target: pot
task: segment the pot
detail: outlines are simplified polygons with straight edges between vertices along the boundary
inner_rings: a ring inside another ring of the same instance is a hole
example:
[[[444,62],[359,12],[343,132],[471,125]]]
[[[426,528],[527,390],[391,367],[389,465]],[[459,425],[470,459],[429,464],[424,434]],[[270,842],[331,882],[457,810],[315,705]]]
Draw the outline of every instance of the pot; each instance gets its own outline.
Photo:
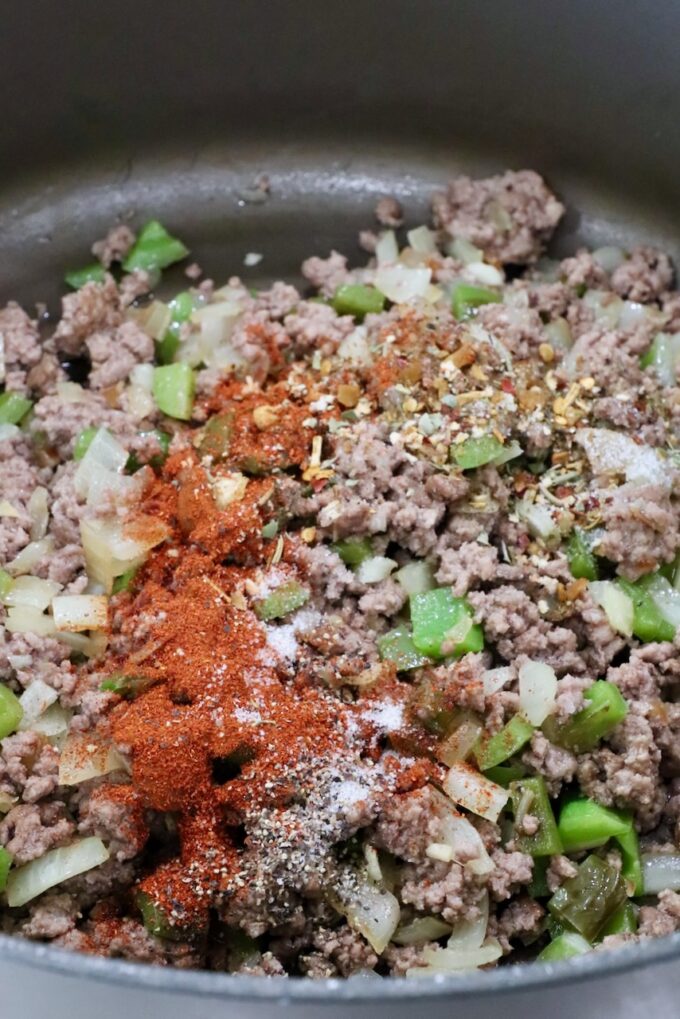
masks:
[[[577,0],[561,5],[538,0],[371,0],[193,1],[92,3],[70,0],[55,4],[30,1],[6,6],[0,36],[0,85],[3,143],[0,147],[0,299],[57,302],[62,271],[85,261],[90,243],[120,216],[158,216],[174,232],[190,240],[195,258],[218,279],[237,272],[254,285],[294,274],[303,257],[335,248],[351,253],[379,195],[392,194],[402,200],[412,225],[424,220],[429,192],[456,171],[480,174],[525,166],[540,170],[565,199],[571,210],[559,231],[555,251],[644,240],[680,255],[678,168],[680,164],[680,77],[676,53],[680,8],[669,0],[648,3]],[[469,1019],[534,1015],[639,1017],[641,1011],[675,1015],[674,983],[680,976],[680,936],[611,953],[597,953],[565,963],[510,967],[438,980],[271,980],[155,968],[63,952],[43,945],[0,937],[1,1015],[80,1019],[161,1014],[167,1019],[259,1019],[266,1016],[404,1018],[426,1012],[431,1019],[462,1013]],[[270,177],[271,195],[266,202],[252,202],[252,181],[263,172]],[[255,270],[242,267],[249,250],[265,255]]]

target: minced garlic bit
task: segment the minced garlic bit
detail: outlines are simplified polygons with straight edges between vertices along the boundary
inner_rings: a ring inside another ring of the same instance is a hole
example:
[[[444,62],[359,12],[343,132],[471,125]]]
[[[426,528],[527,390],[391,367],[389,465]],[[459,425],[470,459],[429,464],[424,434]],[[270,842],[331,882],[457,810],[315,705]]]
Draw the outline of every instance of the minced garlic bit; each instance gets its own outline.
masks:
[[[264,404],[255,408],[252,414],[254,423],[258,429],[265,430],[275,425],[279,419],[280,408],[273,406]]]
[[[231,474],[218,477],[211,484],[211,489],[215,502],[219,509],[224,509],[232,503],[241,501],[245,495],[248,484],[248,478],[240,472],[236,472]]]

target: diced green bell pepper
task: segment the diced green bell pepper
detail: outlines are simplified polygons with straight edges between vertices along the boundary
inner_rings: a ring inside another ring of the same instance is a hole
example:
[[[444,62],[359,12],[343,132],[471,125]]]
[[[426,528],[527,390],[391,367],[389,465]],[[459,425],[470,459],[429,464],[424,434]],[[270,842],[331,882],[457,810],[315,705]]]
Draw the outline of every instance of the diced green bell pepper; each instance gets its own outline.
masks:
[[[0,395],[0,424],[19,424],[33,406],[32,401],[28,399],[19,393],[6,391]]]
[[[279,528],[279,524],[276,519],[272,519],[262,527],[261,532],[262,537],[267,540],[271,540],[277,535]]]
[[[0,567],[0,601],[3,601],[9,593],[13,586],[14,580],[9,573]]]
[[[16,731],[23,717],[23,710],[19,700],[10,688],[4,685],[0,685],[0,739],[3,739]]]
[[[450,449],[451,458],[461,469],[465,470],[477,468],[491,462],[503,452],[504,446],[495,436],[487,434],[477,437],[469,437],[463,443],[452,445]]]
[[[512,762],[491,767],[484,772],[484,776],[493,782],[505,788],[509,788],[510,784],[525,777],[527,773],[527,769],[519,762]]]
[[[616,581],[620,588],[632,599],[634,608],[633,627],[633,634],[645,643],[671,641],[675,638],[676,627],[661,615],[658,608],[648,592],[647,587],[654,574],[650,574],[634,582],[621,578]]]
[[[155,349],[156,359],[159,364],[164,365],[172,363],[180,344],[180,330],[182,323],[188,321],[196,307],[195,297],[187,290],[176,295],[168,304],[171,314],[171,320],[163,338],[155,342]]]
[[[343,284],[337,288],[333,296],[331,303],[336,312],[340,315],[351,315],[359,319],[363,319],[367,313],[378,313],[384,310],[386,297],[374,287],[360,284]]]
[[[502,763],[520,751],[530,740],[535,730],[526,720],[519,715],[515,715],[501,730],[480,743],[475,750],[475,756],[480,770],[484,772]]]
[[[151,271],[164,268],[186,257],[190,252],[183,243],[170,235],[160,222],[156,220],[151,220],[145,224],[139,234],[135,243],[122,264],[125,272],[131,272],[137,269]]]
[[[439,588],[413,595],[410,599],[411,620],[413,628],[413,641],[416,648],[424,654],[436,658],[444,657],[442,647],[451,631],[465,616],[472,619],[473,613],[466,601],[453,595],[450,588]],[[473,623],[462,640],[457,643],[453,652],[456,657],[466,653],[481,651],[485,645],[481,626]]]
[[[133,567],[122,574],[114,578],[112,585],[112,593],[113,595],[128,591],[133,583],[138,567]]]
[[[105,279],[106,269],[99,262],[95,262],[81,268],[72,270],[67,272],[64,277],[65,282],[74,290],[79,289],[87,283],[92,282],[103,283]]]
[[[156,469],[161,468],[167,458],[168,453],[171,440],[171,436],[167,433],[158,429],[154,429],[147,432],[139,433],[142,435],[154,436],[160,448],[160,453],[152,455],[148,461],[138,459],[138,455],[134,452],[129,455],[126,465],[126,471],[131,474],[134,473],[146,464]]]
[[[405,626],[400,626],[390,631],[379,638],[377,642],[378,649],[381,660],[394,661],[397,671],[407,671],[427,664],[430,660],[427,656],[418,651],[414,644],[410,630]]]
[[[637,896],[643,894],[643,879],[638,836],[634,826],[631,821],[630,829],[625,833],[617,836],[616,841],[618,842],[622,858],[622,864],[621,873],[624,878],[633,888],[633,895]]]
[[[638,928],[638,916],[636,908],[632,902],[628,901],[621,906],[612,915],[599,932],[599,940],[608,936],[627,933],[635,933]]]
[[[547,789],[545,781],[541,776],[520,779],[510,786],[512,808],[516,820],[521,806],[526,804],[524,812],[538,819],[539,826],[535,834],[529,835],[519,832],[514,835],[514,840],[518,850],[535,857],[550,856],[562,852],[562,845]]]
[[[187,363],[174,363],[169,365],[154,367],[153,384],[152,388],[154,398],[159,409],[170,417],[186,421],[191,418],[195,388],[195,378],[193,370]]]
[[[87,427],[80,432],[76,439],[74,447],[73,456],[74,460],[78,461],[82,460],[90,446],[95,436],[99,430],[99,426],[93,425]]]
[[[592,942],[610,918],[624,903],[627,897],[625,881],[616,870],[599,857],[592,855],[580,864],[577,875],[568,879],[557,890],[548,902],[548,909],[554,916],[569,928],[577,931]]]
[[[501,301],[499,293],[486,288],[464,283],[458,283],[452,291],[452,309],[455,318],[460,321],[469,317],[482,305],[490,303],[497,303]]]
[[[562,961],[591,951],[591,945],[584,937],[577,933],[566,931],[548,944],[537,956],[537,961],[548,962],[555,962]]]
[[[12,854],[5,847],[0,847],[0,893],[5,891],[10,870],[13,860]]]
[[[632,827],[631,815],[626,812],[607,808],[587,798],[582,797],[564,802],[559,817],[558,828],[565,853],[577,852],[602,846],[611,839],[627,833]]]
[[[121,673],[114,673],[101,683],[100,687],[100,691],[111,692],[128,699],[133,699],[148,689],[154,684],[155,680],[150,677],[145,676]]]
[[[161,939],[173,941],[184,940],[186,932],[170,922],[166,912],[159,903],[155,902],[151,896],[144,892],[138,891],[135,897],[135,902],[141,914],[144,926],[149,933]]]
[[[547,881],[547,872],[550,862],[550,857],[535,857],[533,861],[532,877],[530,882],[526,887],[527,894],[532,898],[547,898],[550,894],[550,890]]]
[[[558,723],[550,716],[543,725],[543,731],[550,741],[564,748],[580,753],[594,749],[601,740],[610,734],[613,730],[626,716],[628,708],[625,700],[616,686],[608,681],[599,680],[585,691],[584,698],[588,703],[585,707],[562,723]]]
[[[265,598],[255,601],[254,606],[255,613],[260,620],[265,621],[286,616],[306,603],[309,598],[309,591],[305,588],[294,578],[285,582],[269,594]]]
[[[574,578],[595,581],[599,579],[599,569],[597,560],[588,543],[585,533],[581,528],[574,528],[568,540],[566,552],[570,570]]]
[[[203,457],[211,456],[215,461],[224,458],[228,455],[234,432],[234,413],[229,411],[211,417],[202,430],[198,450]]]
[[[368,537],[350,537],[336,542],[331,546],[340,557],[345,564],[351,567],[355,567],[374,555],[372,543]]]

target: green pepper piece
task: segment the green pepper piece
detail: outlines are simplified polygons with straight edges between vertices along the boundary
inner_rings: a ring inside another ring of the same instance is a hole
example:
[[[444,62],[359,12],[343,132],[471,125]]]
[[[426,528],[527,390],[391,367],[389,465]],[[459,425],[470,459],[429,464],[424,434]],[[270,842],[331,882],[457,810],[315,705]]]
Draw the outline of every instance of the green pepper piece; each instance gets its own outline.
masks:
[[[463,470],[473,469],[485,465],[492,461],[503,452],[504,446],[494,435],[483,435],[478,437],[470,437],[460,444],[451,446],[450,451],[451,459]]]
[[[139,891],[135,897],[135,902],[141,914],[144,926],[149,933],[160,938],[173,941],[184,940],[186,932],[171,922],[162,906],[145,892]]]
[[[405,626],[400,626],[388,632],[380,637],[377,642],[378,649],[381,660],[394,661],[397,671],[405,671],[422,666],[429,663],[430,659],[417,650],[413,642],[411,631]]]
[[[99,426],[93,425],[87,427],[80,432],[76,439],[73,452],[73,456],[74,460],[78,461],[82,460],[90,446],[95,436],[99,430]]]
[[[340,557],[345,564],[351,567],[355,567],[361,564],[365,560],[372,557],[374,553],[372,543],[370,539],[366,537],[349,537],[332,544],[332,548]]]
[[[113,595],[128,591],[132,584],[137,573],[138,567],[133,567],[122,574],[114,578],[112,585],[112,593]]]
[[[599,933],[599,940],[608,936],[627,933],[635,933],[638,928],[638,916],[636,907],[632,902],[628,901],[621,906],[611,916]]]
[[[0,739],[3,739],[16,731],[23,717],[23,710],[19,700],[9,687],[0,684]]]
[[[520,809],[524,808],[523,813],[532,815],[540,822],[537,831],[531,835],[515,832],[514,839],[518,850],[535,857],[550,856],[562,852],[562,844],[550,801],[545,781],[541,776],[522,779],[510,785],[511,802],[514,815],[517,820]]]
[[[133,699],[148,689],[157,681],[152,678],[145,676],[120,673],[114,673],[100,684],[100,690],[114,693],[126,699]]]
[[[532,877],[530,883],[526,886],[527,892],[533,899],[542,898],[546,898],[551,894],[547,881],[547,872],[550,862],[550,857],[535,857],[533,862]]]
[[[624,835],[632,829],[632,819],[629,813],[604,807],[592,800],[583,797],[567,801],[562,807],[559,818],[558,827],[565,854],[602,846],[612,838]]]
[[[211,457],[215,460],[222,459],[228,455],[234,430],[234,413],[230,411],[211,417],[202,430],[199,446],[199,451],[202,457]]]
[[[386,297],[374,287],[358,284],[343,284],[337,288],[331,302],[332,306],[339,315],[351,315],[359,319],[363,319],[367,313],[378,313],[384,311]]]
[[[177,363],[155,367],[153,377],[153,395],[157,405],[162,412],[173,418],[186,421],[191,418],[195,388],[195,377],[192,369],[187,363]]]
[[[595,581],[599,579],[599,569],[597,560],[590,547],[584,531],[580,528],[574,528],[568,540],[566,552],[570,570],[574,578]]]
[[[530,740],[535,730],[526,720],[519,715],[515,715],[501,730],[480,743],[475,750],[475,755],[480,771],[486,772],[491,768],[502,763],[520,751]]]
[[[161,452],[150,457],[149,461],[141,461],[135,452],[131,453],[126,464],[126,471],[131,474],[134,473],[147,463],[155,469],[160,469],[164,464],[168,454],[171,438],[169,434],[158,429],[153,429],[139,434],[144,435],[154,436],[158,444],[161,448]]]
[[[5,847],[0,847],[0,893],[5,891],[10,870],[13,860],[12,854]]]
[[[465,599],[456,597],[452,593],[450,588],[438,588],[411,596],[410,601],[411,620],[413,627],[413,641],[416,648],[426,655],[437,658],[445,657],[441,647],[451,630],[465,616],[472,618],[473,613]],[[468,652],[477,652],[483,650],[484,640],[482,628],[477,624],[473,624],[463,639],[456,644],[453,654],[457,657]]]
[[[577,931],[591,942],[610,918],[627,899],[625,882],[622,876],[612,867],[599,857],[591,855],[580,864],[577,875],[566,880],[547,903],[550,912],[570,928]]]
[[[196,302],[193,295],[187,290],[176,295],[168,304],[172,317],[169,325],[163,337],[155,343],[156,361],[163,366],[172,363],[180,345],[180,330],[182,323],[188,321],[196,307]]]
[[[550,716],[543,725],[543,731],[550,741],[562,747],[579,753],[594,749],[601,740],[610,734],[613,730],[626,716],[628,709],[626,702],[617,687],[608,681],[598,680],[584,692],[584,699],[588,702],[586,706],[563,723],[559,724]]]
[[[262,537],[268,540],[273,539],[277,535],[279,527],[278,521],[276,519],[272,519],[262,527],[261,532]]]
[[[647,591],[647,587],[654,574],[650,574],[633,583],[623,578],[618,578],[617,583],[632,600],[634,608],[633,627],[633,632],[643,643],[673,641],[676,630],[675,626],[662,616],[653,600]]]
[[[527,769],[521,763],[517,761],[495,766],[490,768],[484,772],[484,776],[493,782],[505,788],[509,788],[510,784],[525,777],[527,773]]]
[[[588,941],[578,933],[566,931],[548,944],[536,957],[536,961],[549,962],[559,962],[589,952],[592,947]]]
[[[4,601],[14,585],[14,580],[9,573],[0,567],[0,601]]]
[[[633,895],[637,896],[643,894],[643,879],[638,836],[631,819],[631,825],[628,831],[615,837],[621,851],[622,861],[621,875],[633,888]]]
[[[19,424],[33,406],[32,401],[28,399],[19,393],[6,391],[0,395],[0,424]]]
[[[285,582],[264,598],[255,602],[253,607],[256,615],[262,622],[288,615],[306,603],[309,598],[309,591],[305,588],[294,578]]]
[[[496,292],[486,288],[464,283],[457,283],[452,292],[452,309],[455,318],[460,321],[468,318],[475,313],[478,307],[490,303],[497,303],[501,301],[501,296]]]
[[[65,282],[74,290],[80,289],[84,285],[89,282],[103,283],[105,279],[106,271],[104,267],[99,262],[94,262],[84,267],[66,272],[64,278]]]
[[[122,264],[125,272],[131,272],[138,269],[149,271],[165,268],[170,265],[185,258],[189,253],[188,248],[179,240],[171,236],[159,221],[151,220],[145,224],[139,234],[135,243]]]

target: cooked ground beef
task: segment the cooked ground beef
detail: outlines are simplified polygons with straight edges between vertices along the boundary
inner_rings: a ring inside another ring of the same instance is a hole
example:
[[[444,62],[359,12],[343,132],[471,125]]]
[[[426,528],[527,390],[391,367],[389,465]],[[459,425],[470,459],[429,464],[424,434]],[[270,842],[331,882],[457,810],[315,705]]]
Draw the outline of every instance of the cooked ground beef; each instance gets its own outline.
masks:
[[[679,895],[667,888],[639,907],[638,832],[648,856],[680,856],[679,556],[680,304],[669,259],[656,250],[578,252],[557,264],[540,258],[565,209],[537,173],[521,170],[479,181],[460,176],[433,198],[433,222],[393,266],[383,262],[405,218],[395,198],[382,197],[374,213],[382,233],[361,232],[369,263],[355,268],[338,251],[311,256],[301,267],[312,294],[282,281],[254,294],[235,276],[221,289],[190,265],[191,289],[167,302],[149,291],[157,275],[136,259],[140,239],[123,224],[92,246],[102,270],[63,300],[60,319],[44,329],[14,302],[0,311],[3,394],[0,398],[0,872],[9,864],[2,930],[68,948],[151,963],[274,976],[397,975],[443,963],[448,933],[477,931],[483,965],[541,951],[563,923],[561,895],[578,911],[581,869],[596,867],[629,903],[626,926],[600,926],[593,948],[668,934],[680,927]],[[590,810],[605,828],[582,843],[568,832],[568,811]],[[73,382],[66,369],[73,358],[89,366],[86,382]]]

